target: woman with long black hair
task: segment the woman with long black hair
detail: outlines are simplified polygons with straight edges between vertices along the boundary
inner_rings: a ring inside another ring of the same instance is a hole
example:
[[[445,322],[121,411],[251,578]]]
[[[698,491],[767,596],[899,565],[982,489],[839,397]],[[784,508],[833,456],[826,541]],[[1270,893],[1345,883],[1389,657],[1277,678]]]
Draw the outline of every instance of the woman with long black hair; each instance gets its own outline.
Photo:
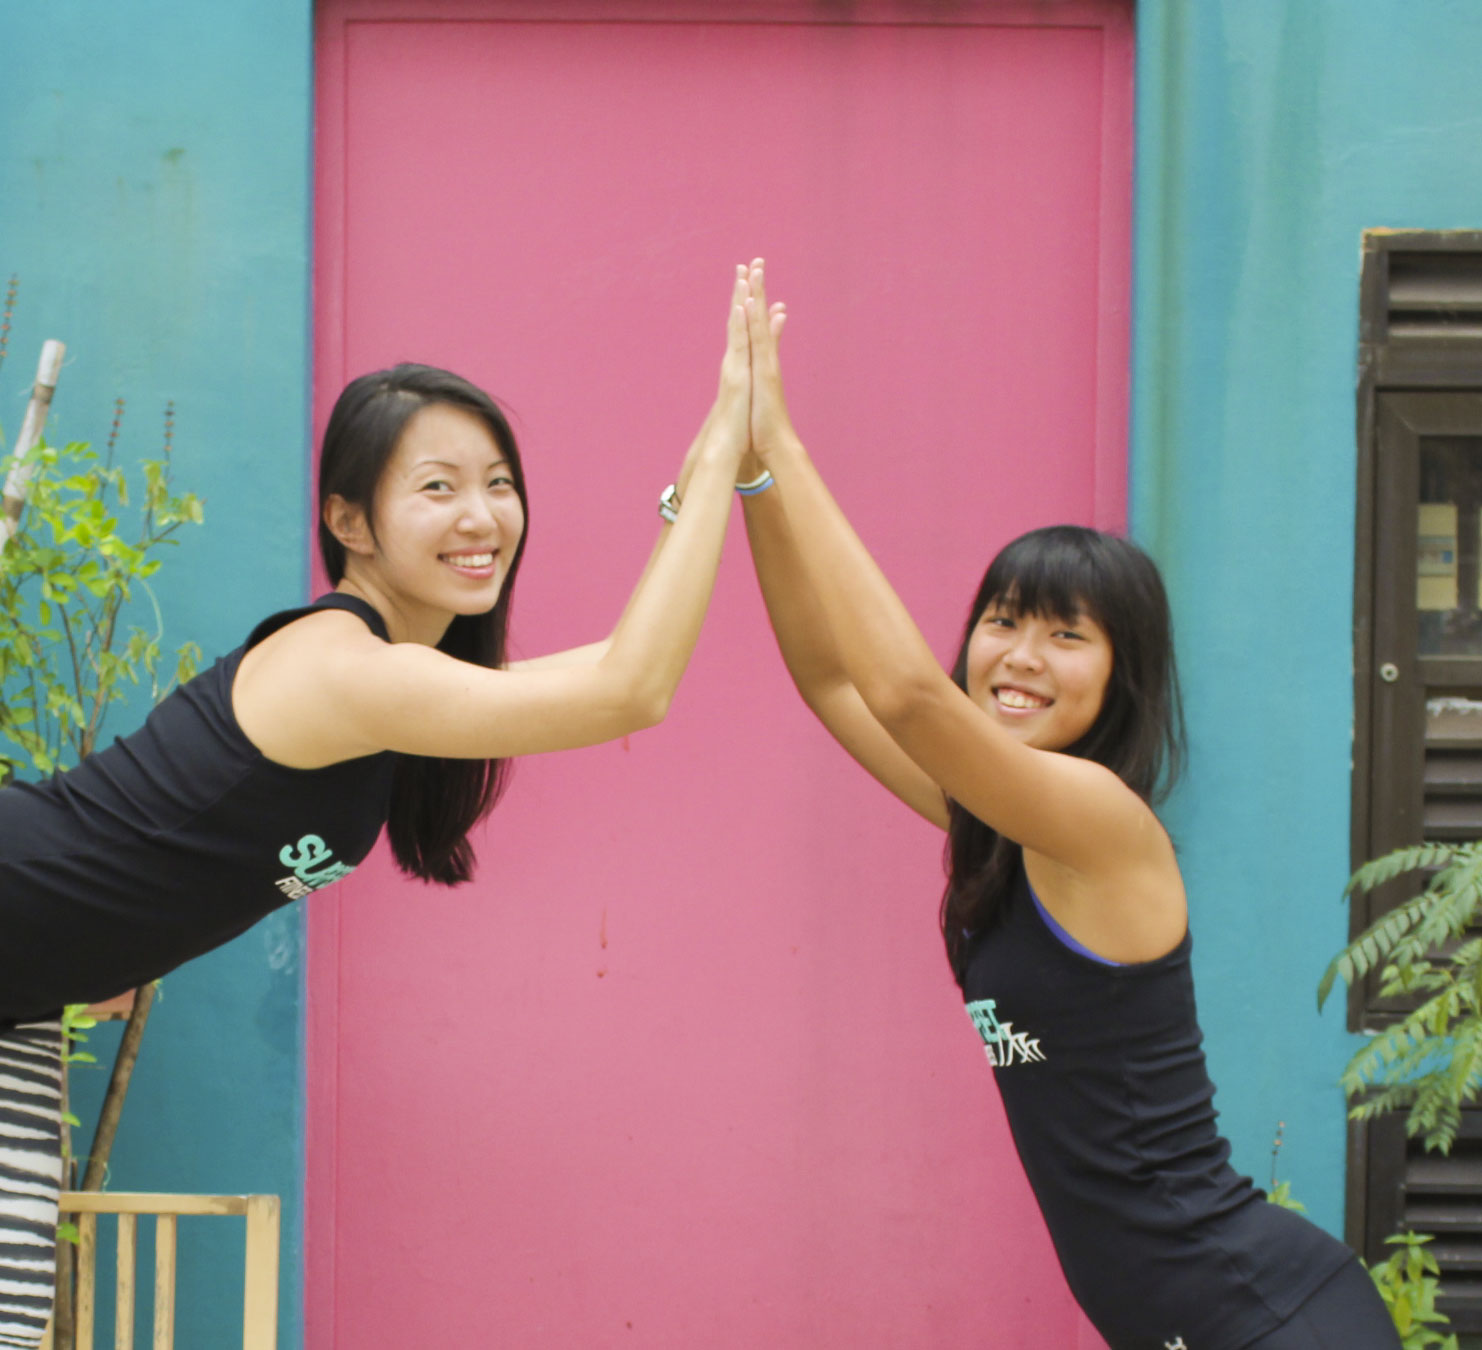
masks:
[[[319,544],[334,590],[312,605],[265,619],[243,645],[161,702],[141,729],[52,780],[0,790],[0,1347],[38,1346],[50,1311],[59,1183],[59,1015],[64,1005],[102,1000],[152,979],[237,935],[272,910],[341,878],[367,855],[384,826],[403,872],[448,886],[469,880],[475,862],[467,833],[496,803],[512,756],[598,744],[662,721],[694,646],[713,586],[738,466],[747,444],[750,377],[745,318],[746,268],[736,269],[718,395],[673,487],[661,497],[662,536],[610,639],[523,664],[504,661],[512,589],[527,535],[528,506],[518,448],[505,417],[489,395],[450,372],[409,364],[359,377],[344,390],[328,420],[321,463]]]
[[[752,439],[758,488],[745,501],[755,567],[782,652],[802,696],[833,735],[882,784],[947,834],[948,879],[940,920],[950,966],[993,1068],[1015,1143],[1074,1297],[1115,1350],[1394,1350],[1399,1338],[1369,1277],[1346,1247],[1298,1215],[1273,1205],[1229,1164],[1229,1145],[1218,1133],[1194,1005],[1185,894],[1174,849],[1152,806],[1177,769],[1182,732],[1168,603],[1155,564],[1129,541],[1073,525],[1036,530],[1012,542],[993,560],[975,596],[952,673],[946,673],[833,500],[793,429],[783,399],[776,345],[786,312],[766,303],[760,264],[751,271]],[[982,1345],[994,1345],[991,1303],[985,1302]]]

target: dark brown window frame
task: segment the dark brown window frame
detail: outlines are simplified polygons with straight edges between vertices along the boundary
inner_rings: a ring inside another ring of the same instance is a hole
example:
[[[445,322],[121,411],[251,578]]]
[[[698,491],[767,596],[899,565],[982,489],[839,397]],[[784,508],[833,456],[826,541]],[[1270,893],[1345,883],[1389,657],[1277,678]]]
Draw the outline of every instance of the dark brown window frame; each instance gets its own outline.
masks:
[[[1389,395],[1482,391],[1482,313],[1477,316],[1478,328],[1456,336],[1391,336],[1391,263],[1395,256],[1431,253],[1472,254],[1482,261],[1482,231],[1365,231],[1362,248],[1357,419],[1358,484],[1355,530],[1354,643],[1354,746],[1351,800],[1351,861],[1354,868],[1373,855],[1376,833],[1372,787],[1376,667],[1382,659],[1376,655],[1374,626],[1381,560],[1376,549],[1376,499],[1379,494],[1377,441],[1382,399]],[[1387,406],[1419,435],[1431,430],[1419,404],[1391,400]],[[1362,991],[1353,991],[1349,1003],[1349,1028],[1358,1031],[1364,1024]],[[1356,935],[1364,926],[1361,909],[1353,907],[1349,935]],[[1409,570],[1412,559],[1398,564],[1386,557],[1383,562]]]
[[[1378,446],[1415,445],[1425,436],[1478,435],[1482,420],[1482,231],[1372,231],[1363,235],[1357,404],[1358,482],[1355,529],[1354,745],[1350,858],[1354,866],[1401,843],[1417,841],[1423,828],[1426,687],[1482,686],[1482,661],[1421,658],[1414,642],[1415,520],[1404,513],[1381,535],[1381,503],[1420,499],[1414,454],[1390,454],[1383,465]],[[1475,1242],[1482,1210],[1482,1113],[1482,1107],[1468,1109],[1454,1155],[1420,1155],[1397,1116],[1349,1124],[1345,1232],[1348,1242],[1372,1261],[1388,1254],[1382,1240],[1398,1223],[1436,1232],[1434,1248],[1444,1264],[1465,1277],[1441,1301],[1456,1331],[1482,1331],[1482,1302]],[[1373,986],[1349,993],[1349,1027],[1354,1030],[1378,1028],[1395,1015],[1373,997]],[[1376,744],[1416,745],[1415,762],[1391,760],[1376,774]],[[1350,934],[1361,932],[1377,909],[1355,903],[1350,912]],[[1396,685],[1378,680],[1379,667],[1387,661],[1410,662]]]

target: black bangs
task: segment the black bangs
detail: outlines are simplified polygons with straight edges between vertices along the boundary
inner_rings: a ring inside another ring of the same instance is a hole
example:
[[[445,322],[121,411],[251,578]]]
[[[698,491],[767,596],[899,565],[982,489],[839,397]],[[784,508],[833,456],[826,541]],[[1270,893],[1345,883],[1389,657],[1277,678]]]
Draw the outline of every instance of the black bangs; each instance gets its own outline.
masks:
[[[952,678],[965,690],[967,651],[972,632],[988,604],[1000,603],[1013,613],[1068,619],[1083,613],[1100,625],[1113,647],[1113,666],[1100,717],[1084,738],[1066,751],[1105,764],[1148,801],[1161,797],[1177,771],[1182,756],[1183,728],[1167,596],[1155,564],[1139,546],[1121,537],[1080,526],[1058,525],[1034,530],[1013,540],[994,558],[982,580],[967,621]]]
[[[997,603],[1014,614],[1028,614],[1044,618],[1071,618],[1084,611],[1099,622],[1105,606],[1097,603],[1100,592],[1106,591],[1106,578],[1085,531],[1077,527],[1059,526],[1033,532],[1012,542],[998,554],[985,575],[973,607],[974,619],[990,604]]]

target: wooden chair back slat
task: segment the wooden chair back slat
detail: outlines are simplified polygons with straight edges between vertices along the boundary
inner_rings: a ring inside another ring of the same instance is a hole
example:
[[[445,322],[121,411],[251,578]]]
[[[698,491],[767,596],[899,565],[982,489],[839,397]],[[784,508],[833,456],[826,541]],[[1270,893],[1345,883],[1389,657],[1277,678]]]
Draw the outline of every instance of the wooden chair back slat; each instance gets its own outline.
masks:
[[[247,1198],[246,1217],[246,1246],[244,1276],[244,1350],[275,1350],[276,1344],[280,1228],[280,1202],[276,1195],[256,1195]]]
[[[155,1242],[155,1278],[153,1350],[173,1350],[174,1339],[176,1263],[178,1220],[174,1214],[162,1214],[156,1217]]]
[[[137,1215],[146,1214],[155,1218],[155,1260],[153,1350],[174,1350],[175,1296],[179,1216],[239,1216],[245,1219],[243,1350],[276,1350],[281,1222],[281,1203],[275,1195],[235,1196],[78,1191],[61,1194],[60,1212],[77,1217],[78,1238],[74,1350],[94,1350],[96,1307],[97,1215],[116,1214],[118,1226],[116,1290],[115,1350],[133,1350],[137,1281]],[[42,1350],[53,1350],[53,1331],[49,1327]]]
[[[97,1244],[97,1216],[91,1212],[78,1215],[79,1246],[77,1251],[75,1337],[75,1350],[94,1350],[96,1248]]]
[[[115,1350],[133,1350],[137,1252],[137,1215],[131,1214],[118,1214],[117,1227],[115,1325]]]

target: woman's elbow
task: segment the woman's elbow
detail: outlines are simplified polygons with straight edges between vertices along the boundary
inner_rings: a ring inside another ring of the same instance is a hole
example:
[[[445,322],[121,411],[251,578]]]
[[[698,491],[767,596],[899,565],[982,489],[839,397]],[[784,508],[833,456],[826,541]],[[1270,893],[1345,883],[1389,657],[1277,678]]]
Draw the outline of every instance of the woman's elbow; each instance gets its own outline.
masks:
[[[634,731],[650,729],[657,726],[665,720],[673,700],[673,690],[655,690],[636,694],[630,703],[628,710],[628,716]]]
[[[641,675],[635,678],[621,680],[617,692],[617,718],[623,728],[623,734],[655,727],[665,720],[673,700],[675,689],[673,685],[649,675]]]
[[[673,685],[654,672],[608,656],[598,662],[594,670],[605,715],[615,729],[614,739],[656,726],[666,718],[675,691]]]
[[[877,676],[860,681],[857,686],[861,697],[877,721],[889,731],[894,732],[908,728],[933,712],[941,703],[943,677],[938,673],[925,677],[910,675]]]

